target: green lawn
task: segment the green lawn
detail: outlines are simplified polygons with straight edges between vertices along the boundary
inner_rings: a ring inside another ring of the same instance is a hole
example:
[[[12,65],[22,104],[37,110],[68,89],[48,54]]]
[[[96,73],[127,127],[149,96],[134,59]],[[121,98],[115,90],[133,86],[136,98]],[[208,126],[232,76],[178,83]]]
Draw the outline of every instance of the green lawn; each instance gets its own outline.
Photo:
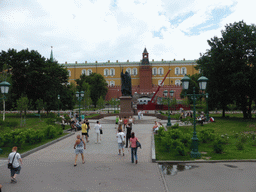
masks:
[[[204,126],[198,125],[196,126],[197,134],[200,140],[199,133],[200,131],[206,129],[213,129],[216,135],[222,135],[229,138],[227,144],[223,144],[224,148],[223,153],[219,154],[215,153],[213,149],[213,142],[203,143],[199,141],[199,152],[205,152],[206,154],[201,153],[203,159],[217,160],[230,159],[256,159],[256,141],[252,135],[256,133],[256,119],[246,120],[242,119],[242,114],[226,114],[230,117],[226,118],[220,118],[221,114],[212,114],[209,116],[213,116],[217,122],[213,123],[205,124]],[[155,134],[156,154],[157,160],[192,160],[189,155],[190,149],[187,149],[187,153],[186,156],[180,156],[176,155],[171,151],[167,153],[162,145],[161,147],[161,142],[159,136]],[[246,140],[244,144],[244,150],[238,150],[236,145],[241,139],[245,133]],[[188,133],[192,134],[193,130],[193,126],[182,126],[178,128],[184,133]]]

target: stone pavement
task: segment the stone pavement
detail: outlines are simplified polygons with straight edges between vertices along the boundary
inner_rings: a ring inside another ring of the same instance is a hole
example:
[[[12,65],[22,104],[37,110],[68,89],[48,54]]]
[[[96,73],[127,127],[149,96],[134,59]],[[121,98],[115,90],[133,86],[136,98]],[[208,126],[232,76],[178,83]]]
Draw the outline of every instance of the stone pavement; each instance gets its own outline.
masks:
[[[3,191],[21,192],[62,191],[120,191],[165,191],[163,181],[157,164],[151,163],[151,133],[153,124],[136,124],[132,127],[136,137],[141,141],[142,149],[138,149],[138,165],[131,163],[130,149],[125,149],[125,156],[119,156],[116,134],[115,123],[115,117],[110,117],[100,121],[103,127],[102,144],[95,144],[96,135],[93,128],[96,121],[90,121],[91,129],[89,135],[90,142],[87,144],[85,153],[86,163],[82,164],[80,155],[78,159],[77,167],[73,167],[75,154],[73,148],[77,133],[48,147],[38,151],[24,158],[21,173],[17,178],[18,184],[11,184],[9,170],[4,166],[0,166],[0,183],[3,184]],[[154,122],[155,117],[143,117],[146,122]]]

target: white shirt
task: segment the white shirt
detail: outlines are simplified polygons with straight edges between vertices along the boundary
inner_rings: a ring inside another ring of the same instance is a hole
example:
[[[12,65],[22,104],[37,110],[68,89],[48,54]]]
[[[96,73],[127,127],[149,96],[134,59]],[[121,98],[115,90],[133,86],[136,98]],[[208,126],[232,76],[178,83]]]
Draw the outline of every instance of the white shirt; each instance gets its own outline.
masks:
[[[102,126],[100,124],[96,124],[94,128],[96,133],[100,133],[100,129],[102,129]]]
[[[20,166],[18,161],[21,157],[19,153],[14,152],[13,152],[9,154],[8,159],[10,163],[12,163],[13,167],[16,168]],[[12,162],[14,156],[15,155],[14,161]],[[14,154],[16,153],[16,155]]]
[[[122,141],[123,139],[124,141],[125,134],[123,132],[119,132],[118,134],[117,132],[117,139],[118,143],[122,143]],[[121,141],[121,136],[122,138],[122,139]]]

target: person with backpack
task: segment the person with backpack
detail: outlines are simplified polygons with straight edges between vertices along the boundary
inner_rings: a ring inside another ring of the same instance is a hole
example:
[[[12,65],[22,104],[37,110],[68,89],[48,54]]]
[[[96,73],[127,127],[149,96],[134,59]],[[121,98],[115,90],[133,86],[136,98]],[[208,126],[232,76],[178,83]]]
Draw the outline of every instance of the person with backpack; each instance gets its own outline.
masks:
[[[8,159],[8,169],[9,167],[9,163],[11,163],[10,167],[11,177],[11,182],[13,183],[17,183],[16,177],[18,173],[19,174],[20,174],[21,166],[19,165],[23,163],[22,162],[21,156],[18,152],[17,154],[17,149],[18,149],[15,145],[12,149],[12,152],[9,154]]]

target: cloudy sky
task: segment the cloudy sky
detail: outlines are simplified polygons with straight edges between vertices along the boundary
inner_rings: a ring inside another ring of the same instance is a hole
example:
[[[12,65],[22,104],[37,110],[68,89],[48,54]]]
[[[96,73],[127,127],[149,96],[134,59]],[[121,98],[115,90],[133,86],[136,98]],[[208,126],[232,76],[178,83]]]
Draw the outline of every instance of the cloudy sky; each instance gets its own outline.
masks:
[[[10,47],[19,50],[23,49],[36,50],[45,57],[49,58],[50,54],[51,46],[53,46],[54,58],[60,63],[68,62],[73,64],[75,61],[82,62],[94,62],[96,61],[101,62],[121,60],[139,61],[142,56],[141,54],[146,46],[149,53],[149,58],[157,60],[174,60],[172,59],[180,60],[184,58],[188,60],[198,59],[201,53],[205,52],[208,47],[207,40],[215,36],[220,37],[221,31],[226,24],[236,22],[243,20],[248,24],[256,23],[255,19],[256,15],[255,9],[256,5],[256,1],[252,0],[0,0],[0,44],[1,50],[7,51]]]

